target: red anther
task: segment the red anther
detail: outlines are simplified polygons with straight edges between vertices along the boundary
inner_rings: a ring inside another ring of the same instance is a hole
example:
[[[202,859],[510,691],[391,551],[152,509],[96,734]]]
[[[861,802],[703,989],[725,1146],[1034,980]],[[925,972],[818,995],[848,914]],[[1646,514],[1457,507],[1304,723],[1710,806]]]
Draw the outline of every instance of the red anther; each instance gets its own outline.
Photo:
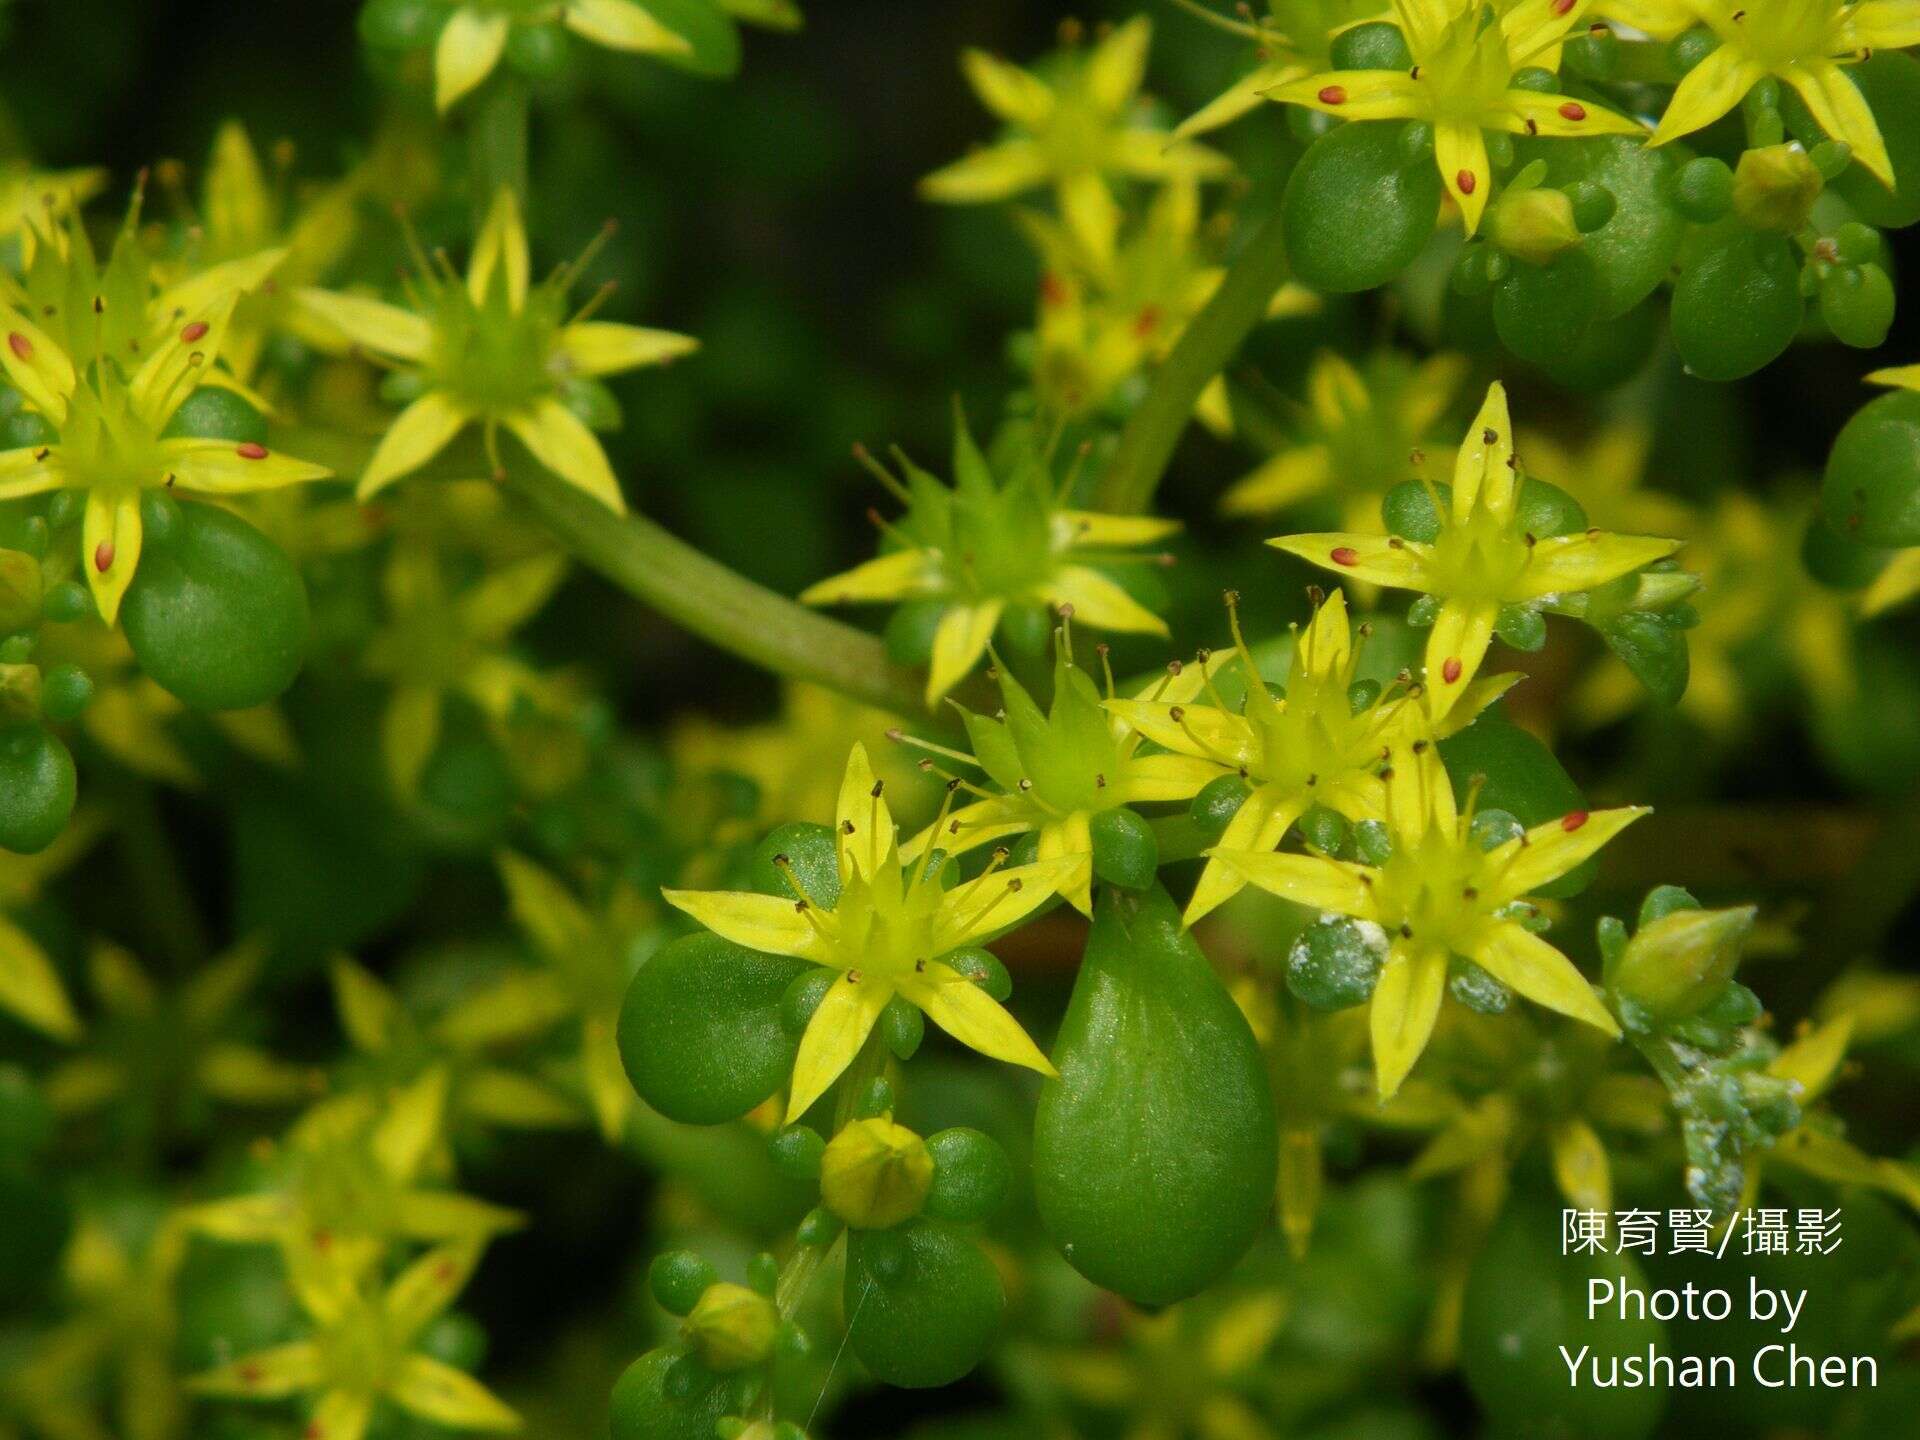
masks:
[[[1344,566],[1352,566],[1357,564],[1359,558],[1358,553],[1354,548],[1345,546],[1333,548],[1330,552],[1330,559],[1337,564]]]
[[[102,540],[97,545],[93,557],[96,570],[104,574],[112,567],[116,554],[116,548],[113,542],[108,540]]]
[[[1144,338],[1152,334],[1159,325],[1162,312],[1158,306],[1149,305],[1142,308],[1136,317],[1133,328],[1137,337]]]
[[[1345,103],[1348,98],[1348,94],[1345,88],[1339,85],[1329,85],[1322,88],[1318,93],[1318,98],[1322,103],[1330,105],[1337,105]]]
[[[1461,659],[1457,657],[1449,657],[1443,662],[1442,673],[1444,681],[1449,684],[1457,682],[1462,674],[1463,666]]]
[[[1563,16],[1569,13],[1575,6],[1578,0],[1555,0],[1552,7],[1554,15]]]
[[[1570,812],[1564,816],[1561,823],[1564,832],[1571,833],[1576,831],[1586,824],[1589,818],[1589,812],[1582,810]]]
[[[1471,195],[1477,187],[1477,178],[1471,170],[1464,168],[1457,172],[1456,179],[1457,187],[1463,195]]]
[[[1042,276],[1040,284],[1040,293],[1043,303],[1050,305],[1059,305],[1067,300],[1067,287],[1058,275],[1048,272]]]
[[[207,334],[210,328],[207,322],[201,321],[195,321],[184,327],[180,333],[180,337],[183,342],[190,344],[199,340]]]
[[[269,452],[266,447],[255,442],[245,442],[235,447],[235,453],[241,458],[253,461],[261,460],[268,457]]]
[[[1564,119],[1574,122],[1582,121],[1587,118],[1587,112],[1584,106],[1574,101],[1568,101],[1558,106],[1558,112]]]
[[[8,334],[8,344],[15,355],[24,362],[30,360],[33,354],[33,346],[29,339],[22,333],[15,331]]]

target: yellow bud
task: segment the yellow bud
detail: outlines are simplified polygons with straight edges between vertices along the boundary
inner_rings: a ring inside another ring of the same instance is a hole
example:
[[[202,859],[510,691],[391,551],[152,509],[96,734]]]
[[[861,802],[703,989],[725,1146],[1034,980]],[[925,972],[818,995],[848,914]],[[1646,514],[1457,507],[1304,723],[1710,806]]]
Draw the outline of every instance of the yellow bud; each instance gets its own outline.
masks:
[[[1734,175],[1734,209],[1743,221],[1753,228],[1788,233],[1799,230],[1807,221],[1813,206],[1823,188],[1823,178],[1803,148],[1796,144],[1784,144],[1744,151]]]
[[[1685,909],[1674,911],[1641,927],[1628,943],[1615,969],[1613,985],[1622,998],[1642,1008],[1651,1019],[1665,1022],[1689,1017],[1715,998],[1733,977],[1744,941],[1755,920],[1755,906],[1721,910]]]
[[[0,634],[8,634],[27,628],[39,617],[43,595],[40,564],[34,557],[24,552],[10,549],[0,549]]]
[[[39,715],[42,684],[42,676],[38,666],[30,663],[0,664],[0,717],[16,720],[33,719]]]
[[[871,1118],[852,1122],[831,1141],[822,1157],[821,1194],[826,1208],[853,1229],[881,1229],[897,1225],[919,1213],[931,1185],[934,1164],[924,1142],[916,1133],[885,1118]]]
[[[771,1299],[745,1286],[729,1282],[710,1284],[683,1323],[683,1336],[696,1347],[707,1367],[719,1372],[731,1372],[762,1364],[771,1356],[780,1325],[779,1313]]]
[[[1546,187],[1536,187],[1507,195],[1494,207],[1490,222],[1490,237],[1500,249],[1530,264],[1544,265],[1581,243],[1581,233],[1576,223],[1571,200],[1563,190]]]

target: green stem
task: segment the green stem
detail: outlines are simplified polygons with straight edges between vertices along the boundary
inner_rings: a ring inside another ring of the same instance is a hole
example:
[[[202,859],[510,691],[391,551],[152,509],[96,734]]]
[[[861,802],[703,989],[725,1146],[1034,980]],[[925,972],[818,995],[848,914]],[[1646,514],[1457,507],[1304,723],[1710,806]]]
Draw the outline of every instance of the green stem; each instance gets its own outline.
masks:
[[[1187,327],[1169,356],[1156,372],[1144,400],[1123,431],[1115,457],[1102,476],[1096,494],[1097,508],[1116,513],[1137,513],[1146,509],[1201,395],[1264,316],[1274,294],[1288,275],[1281,214],[1278,209],[1257,228],[1211,298]]]
[[[477,225],[483,223],[499,188],[511,189],[524,210],[527,198],[528,159],[529,94],[524,81],[509,72],[503,64],[470,102],[469,136],[469,172]]]
[[[925,716],[922,678],[889,660],[880,639],[810,610],[735,573],[639,514],[614,517],[600,503],[542,470],[517,465],[508,482],[556,536],[581,561],[691,632],[773,673],[824,685],[853,698],[909,718]]]
[[[157,955],[164,960],[175,977],[188,975],[202,965],[210,952],[210,941],[161,818],[153,787],[147,782],[129,779],[116,797],[117,834],[126,859],[133,894]]]

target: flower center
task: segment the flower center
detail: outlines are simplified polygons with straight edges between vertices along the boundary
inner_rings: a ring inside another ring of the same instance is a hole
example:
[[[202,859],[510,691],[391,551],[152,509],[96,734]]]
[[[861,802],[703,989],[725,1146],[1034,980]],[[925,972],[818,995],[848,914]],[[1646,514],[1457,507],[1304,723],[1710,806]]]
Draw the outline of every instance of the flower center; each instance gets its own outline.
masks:
[[[1709,21],[1723,42],[1739,47],[1767,68],[1778,71],[1797,61],[1828,58],[1829,37],[1843,8],[1834,0],[1773,0],[1763,4],[1726,4]]]
[[[81,384],[70,398],[68,416],[60,431],[60,455],[64,468],[73,476],[73,487],[112,493],[125,493],[163,484],[167,475],[156,428],[141,417],[132,404],[128,390],[102,368],[99,384]]]
[[[1476,6],[1449,23],[1429,55],[1416,55],[1415,77],[1427,96],[1431,119],[1478,125],[1501,108],[1513,74],[1505,36],[1489,10]]]
[[[519,312],[511,311],[497,292],[485,306],[476,306],[463,285],[447,284],[439,287],[433,322],[433,341],[427,366],[437,387],[443,387],[475,410],[495,414],[520,408],[555,388],[551,363],[559,324],[552,298],[536,290]]]
[[[1477,507],[1463,523],[1446,523],[1433,544],[1431,556],[1432,593],[1448,598],[1501,601],[1510,593],[1513,583],[1527,567],[1531,548],[1507,521]]]
[[[1453,949],[1455,940],[1481,920],[1483,914],[1477,882],[1483,866],[1483,854],[1464,835],[1449,835],[1432,828],[1415,844],[1396,836],[1396,850],[1376,873],[1375,892],[1383,924],[1389,933]]]

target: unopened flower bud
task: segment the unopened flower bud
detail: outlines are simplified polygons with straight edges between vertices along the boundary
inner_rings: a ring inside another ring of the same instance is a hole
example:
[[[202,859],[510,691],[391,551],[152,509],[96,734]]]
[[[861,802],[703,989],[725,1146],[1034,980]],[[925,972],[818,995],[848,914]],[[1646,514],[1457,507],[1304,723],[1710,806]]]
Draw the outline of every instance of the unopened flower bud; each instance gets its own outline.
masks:
[[[752,1289],[732,1282],[718,1282],[707,1288],[683,1324],[683,1334],[711,1370],[726,1373],[760,1365],[770,1357],[780,1329],[780,1316],[772,1300]]]
[[[1756,914],[1754,906],[1720,910],[1688,909],[1674,911],[1642,927],[1628,943],[1612,975],[1612,987],[1622,1006],[1624,1018],[1655,1027],[1692,1016],[1718,997],[1731,980]]]
[[[1577,224],[1572,203],[1566,192],[1550,187],[1538,187],[1507,195],[1494,207],[1490,220],[1490,236],[1501,250],[1533,265],[1544,265],[1581,243],[1581,232]]]
[[[883,1116],[855,1121],[840,1132],[827,1147],[821,1165],[821,1193],[824,1206],[853,1229],[887,1229],[911,1218],[922,1209],[932,1182],[934,1163],[921,1136]]]
[[[1785,144],[1744,151],[1735,173],[1733,197],[1735,211],[1748,226],[1761,230],[1791,233],[1802,228],[1825,184],[1816,165],[1798,144]]]

